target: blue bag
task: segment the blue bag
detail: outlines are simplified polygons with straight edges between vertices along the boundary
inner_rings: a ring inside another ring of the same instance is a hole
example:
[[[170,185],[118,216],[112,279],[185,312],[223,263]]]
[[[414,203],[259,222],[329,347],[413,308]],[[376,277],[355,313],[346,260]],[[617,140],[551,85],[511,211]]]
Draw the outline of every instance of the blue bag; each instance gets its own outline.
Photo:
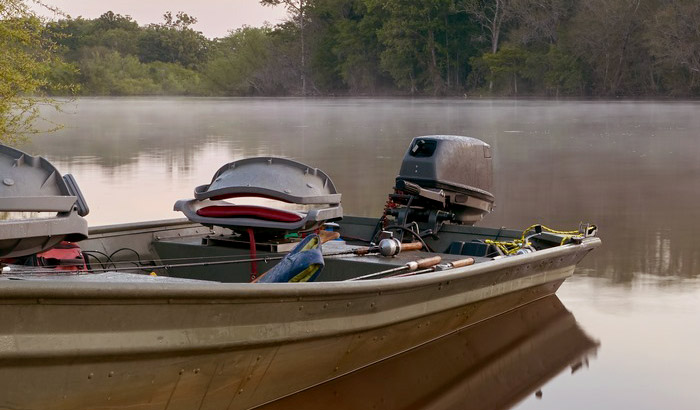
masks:
[[[263,274],[253,282],[262,283],[303,282],[309,282],[315,280],[324,266],[324,261],[322,253],[321,241],[318,235],[312,234],[303,239],[300,243],[275,266]]]

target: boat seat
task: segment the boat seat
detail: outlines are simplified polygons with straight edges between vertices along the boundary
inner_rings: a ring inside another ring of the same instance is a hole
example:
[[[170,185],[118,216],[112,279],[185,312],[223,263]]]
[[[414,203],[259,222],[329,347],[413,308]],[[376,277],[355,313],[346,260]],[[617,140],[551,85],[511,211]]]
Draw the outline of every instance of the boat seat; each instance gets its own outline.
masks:
[[[231,229],[263,231],[274,236],[294,232],[308,232],[319,228],[323,223],[342,218],[341,194],[337,192],[333,182],[323,171],[286,158],[264,157],[256,157],[235,161],[225,165],[216,172],[210,184],[198,186],[194,191],[194,199],[180,200],[175,203],[174,209],[183,213],[189,220],[208,226],[218,226]],[[284,209],[265,206],[236,204],[224,200],[250,197],[269,199],[286,203]]]
[[[83,218],[90,210],[73,176],[69,174],[63,175],[47,160],[38,156],[32,156],[8,146],[0,145],[0,238],[0,258],[13,258],[22,257],[46,251],[63,241],[75,242],[87,238],[88,232],[87,221]]]

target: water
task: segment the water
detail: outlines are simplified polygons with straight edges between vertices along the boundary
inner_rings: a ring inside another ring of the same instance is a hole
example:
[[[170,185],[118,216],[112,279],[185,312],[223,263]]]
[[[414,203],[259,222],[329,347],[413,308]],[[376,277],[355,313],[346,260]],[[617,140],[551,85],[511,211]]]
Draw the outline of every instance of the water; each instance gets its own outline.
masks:
[[[479,137],[493,146],[496,208],[481,224],[522,228],[538,222],[554,228],[575,229],[581,221],[598,224],[604,245],[590,254],[557,294],[565,307],[571,311],[586,335],[601,344],[585,354],[589,363],[577,372],[553,370],[551,381],[540,380],[518,397],[517,409],[659,408],[696,409],[700,400],[696,382],[700,367],[700,245],[700,206],[700,104],[691,102],[515,101],[357,99],[98,99],[80,99],[67,105],[65,114],[50,114],[52,119],[66,126],[59,133],[36,137],[22,149],[48,157],[64,173],[74,173],[91,207],[91,225],[179,217],[171,208],[176,199],[190,198],[194,187],[208,182],[220,165],[251,155],[282,155],[319,167],[331,176],[342,195],[346,214],[379,216],[409,141],[416,135],[453,134]],[[408,406],[438,408],[439,399]],[[445,386],[437,395],[446,400],[452,392]],[[350,378],[344,386],[356,386],[362,395],[362,385]],[[398,393],[384,392],[384,407]],[[383,380],[362,380],[372,385]]]

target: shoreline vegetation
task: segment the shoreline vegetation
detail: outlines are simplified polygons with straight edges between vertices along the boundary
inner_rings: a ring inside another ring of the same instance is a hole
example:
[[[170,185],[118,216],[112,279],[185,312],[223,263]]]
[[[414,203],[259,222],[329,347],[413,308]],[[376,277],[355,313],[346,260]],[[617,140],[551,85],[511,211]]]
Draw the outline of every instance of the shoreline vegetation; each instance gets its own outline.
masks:
[[[243,27],[222,38],[209,39],[191,27],[198,20],[184,12],[166,12],[162,23],[141,25],[130,17],[107,11],[97,19],[67,18],[45,23],[46,32],[56,45],[56,52],[68,65],[50,70],[51,84],[78,84],[75,95],[95,96],[178,95],[201,96],[251,96],[400,97],[404,96],[453,97],[513,97],[694,98],[700,94],[700,2],[692,0],[323,0],[261,0],[264,5],[287,7],[288,20],[276,26]],[[70,89],[48,89],[49,94],[60,95]]]

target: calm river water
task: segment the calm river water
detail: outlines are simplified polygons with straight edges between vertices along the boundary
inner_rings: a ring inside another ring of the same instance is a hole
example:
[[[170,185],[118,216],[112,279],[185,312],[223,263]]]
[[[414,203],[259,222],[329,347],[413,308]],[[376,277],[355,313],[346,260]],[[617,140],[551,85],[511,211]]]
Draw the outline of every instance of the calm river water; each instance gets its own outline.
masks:
[[[92,210],[88,218],[92,225],[180,217],[171,210],[176,199],[191,198],[194,186],[207,183],[219,166],[236,159],[260,155],[286,156],[320,168],[330,175],[343,195],[345,213],[379,217],[409,141],[417,135],[453,134],[477,137],[493,145],[496,210],[480,224],[523,228],[538,222],[554,228],[575,229],[580,221],[596,223],[605,245],[589,255],[548,306],[490,326],[501,329],[460,334],[392,361],[291,399],[288,408],[382,408],[655,409],[697,409],[700,404],[700,153],[700,103],[673,102],[345,99],[95,99],[80,99],[67,105],[63,114],[46,114],[65,128],[53,134],[37,136],[22,149],[48,157],[63,173],[74,173]],[[464,354],[508,340],[503,347],[477,357]]]

